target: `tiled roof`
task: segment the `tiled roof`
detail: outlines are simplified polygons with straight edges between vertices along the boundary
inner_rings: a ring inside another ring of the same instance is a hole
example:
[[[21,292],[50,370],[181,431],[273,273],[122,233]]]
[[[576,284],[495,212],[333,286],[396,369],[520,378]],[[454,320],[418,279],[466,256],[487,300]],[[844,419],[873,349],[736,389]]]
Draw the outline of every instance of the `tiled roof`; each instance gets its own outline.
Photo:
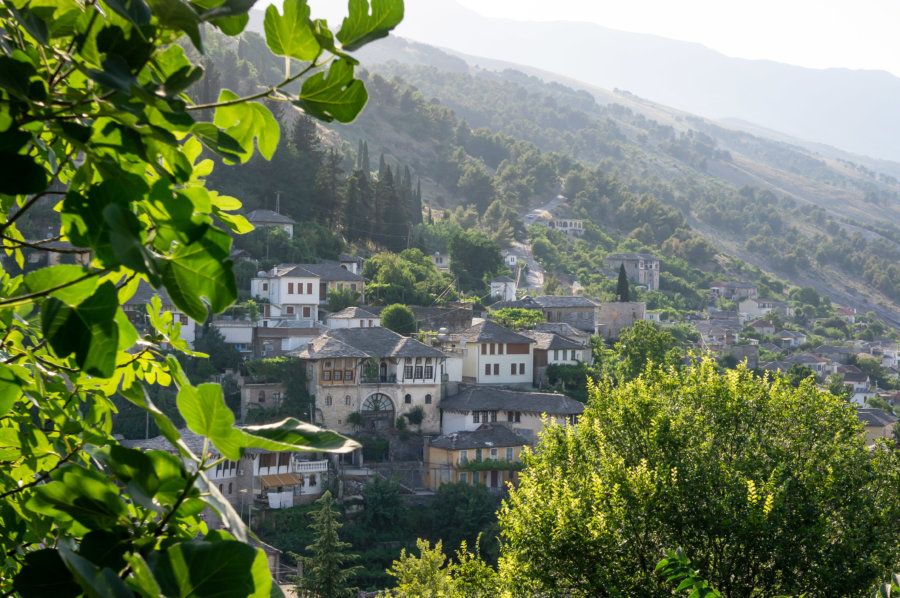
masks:
[[[316,264],[300,264],[300,266],[317,276],[324,281],[365,281],[364,277],[353,273],[341,266],[340,262],[328,261],[324,261]]]
[[[473,431],[462,431],[437,437],[431,441],[430,445],[438,448],[454,450],[461,450],[479,448],[515,447],[530,444],[525,438],[502,425],[483,424]]]
[[[857,411],[857,416],[865,426],[885,426],[890,425],[897,421],[897,417],[882,410],[871,408],[859,408]]]
[[[344,309],[338,312],[333,313],[326,316],[330,319],[342,319],[365,318],[378,318],[379,316],[372,312],[360,307],[352,306]]]
[[[499,301],[487,307],[491,310],[496,310],[509,308],[524,309],[539,311],[541,310],[542,306],[529,296],[526,296],[521,299],[513,301]]]
[[[517,411],[533,413],[544,413],[556,415],[564,415],[581,414],[584,410],[584,404],[562,394],[556,394],[510,390],[486,386],[472,386],[464,389],[458,394],[452,397],[443,399],[439,405],[442,410],[449,410],[467,412],[475,410],[494,410]]]
[[[513,279],[507,276],[503,275],[495,277],[490,281],[493,283],[510,283],[515,282]]]
[[[574,349],[578,350],[586,348],[583,344],[573,341],[553,332],[522,331],[521,334],[535,340],[537,350],[545,350]]]
[[[486,320],[463,331],[460,336],[470,342],[514,343],[531,343],[535,341],[510,330],[490,320]]]
[[[285,215],[270,210],[262,209],[258,209],[250,212],[246,215],[247,220],[253,224],[260,224],[264,225],[269,224],[296,224],[296,221]]]
[[[163,286],[158,289],[154,289],[150,284],[143,280],[141,280],[135,293],[132,297],[125,302],[126,305],[146,305],[150,303],[151,299],[155,296],[159,296],[162,306],[172,306],[173,304]]]
[[[534,331],[539,332],[552,332],[564,337],[571,339],[574,338],[583,338],[589,336],[589,333],[579,330],[564,322],[543,322],[535,324]]]
[[[442,358],[443,353],[418,341],[403,336],[383,327],[345,328],[329,330],[313,340],[308,346],[297,353],[299,357],[306,359],[316,359],[350,357],[378,357],[423,357]]]
[[[586,307],[596,307],[598,304],[590,299],[580,296],[552,296],[541,296],[534,299],[541,307],[546,308]]]
[[[610,260],[660,260],[655,256],[646,254],[624,253],[615,253],[617,254],[612,254],[606,257],[603,261]]]

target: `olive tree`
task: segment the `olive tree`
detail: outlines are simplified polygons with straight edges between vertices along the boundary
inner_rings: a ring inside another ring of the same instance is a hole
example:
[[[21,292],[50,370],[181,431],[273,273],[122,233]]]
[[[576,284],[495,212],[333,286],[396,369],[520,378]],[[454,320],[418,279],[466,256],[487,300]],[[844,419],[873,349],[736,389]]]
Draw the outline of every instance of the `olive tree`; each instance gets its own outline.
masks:
[[[745,368],[719,373],[712,361],[680,370],[655,370],[618,388],[605,385],[591,387],[591,403],[576,427],[550,427],[526,462],[519,487],[512,492],[499,513],[503,539],[499,573],[521,596],[671,596],[671,588],[653,572],[665,550],[679,547],[725,597],[791,595],[860,596],[898,564],[897,520],[900,510],[898,458],[891,450],[867,450],[854,409],[806,379],[797,389],[779,378],[756,379]]]
[[[181,324],[154,299],[147,314],[154,331],[141,339],[121,308],[142,281],[166,292],[178,310],[199,322],[231,305],[238,296],[230,256],[232,236],[253,229],[238,212],[241,202],[205,187],[213,152],[229,163],[247,162],[256,151],[270,159],[279,141],[279,124],[262,100],[284,102],[323,120],[351,121],[367,100],[363,83],[354,77],[355,60],[347,53],[388,33],[403,17],[401,0],[349,0],[349,13],[335,34],[324,20],[313,20],[305,0],[285,0],[282,11],[268,6],[264,23],[268,49],[284,59],[284,78],[244,98],[225,88],[213,103],[194,103],[188,89],[203,78],[203,68],[190,60],[184,46],[203,52],[204,27],[235,37],[243,31],[254,0],[11,0],[0,9],[0,239],[6,258],[0,267],[0,548],[0,591],[5,595],[270,596],[280,593],[268,574],[265,553],[251,545],[238,515],[204,473],[220,462],[212,454],[235,461],[250,447],[271,450],[352,450],[353,441],[290,418],[267,426],[237,429],[217,384],[192,385],[172,354],[193,352],[179,334]],[[147,411],[178,454],[121,447],[110,432],[116,393]],[[176,386],[178,409],[189,429],[206,438],[201,451],[188,447],[173,424],[151,401],[150,385]],[[51,265],[22,274],[26,255],[87,258],[81,262]],[[212,506],[226,527],[212,532],[198,514]],[[44,239],[27,231],[46,230],[48,221],[56,228]]]

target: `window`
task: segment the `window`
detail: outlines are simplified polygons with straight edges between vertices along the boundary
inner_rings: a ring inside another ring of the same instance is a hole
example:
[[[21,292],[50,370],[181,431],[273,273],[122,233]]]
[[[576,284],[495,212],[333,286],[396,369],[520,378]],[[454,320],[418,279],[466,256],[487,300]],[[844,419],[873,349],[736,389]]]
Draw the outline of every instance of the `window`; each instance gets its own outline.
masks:
[[[290,452],[281,452],[277,454],[278,456],[278,466],[290,466]]]
[[[491,364],[485,364],[484,369],[485,370],[484,373],[486,376],[491,374]]]
[[[431,404],[432,402],[432,395],[430,394],[426,394],[425,397],[425,404]]]
[[[478,411],[473,411],[473,423],[480,423],[480,412]]]
[[[509,343],[507,346],[507,354],[529,354],[529,343]]]
[[[303,317],[308,319],[311,315],[310,307],[308,306],[304,306],[303,309]]]
[[[495,376],[499,375],[499,364],[494,364],[493,366],[494,374]]]
[[[476,448],[475,451],[475,461],[477,462],[481,462],[482,460],[482,449],[480,448]]]
[[[412,379],[413,375],[413,366],[411,365],[407,365],[405,366],[404,367],[404,379]]]
[[[561,311],[557,311],[556,313],[556,317],[557,321],[562,321],[561,315],[562,313]]]
[[[223,484],[219,484],[219,489],[220,493],[224,493],[223,487],[224,488]]]
[[[480,483],[480,472],[475,471],[477,472],[472,472],[472,484],[475,484]]]
[[[350,287],[352,291],[356,291],[357,290],[356,286],[357,287],[356,283],[352,283],[351,282]]]
[[[558,350],[554,350],[553,353],[553,357],[554,361],[557,361],[559,358],[559,352]]]
[[[503,355],[504,353],[504,346],[501,342],[501,344],[498,344],[498,354]]]
[[[370,320],[368,320],[368,327],[372,327],[373,326],[373,322],[370,318]]]
[[[406,404],[411,404],[412,400],[412,398],[410,394],[406,394],[404,398],[405,405]]]
[[[327,397],[326,395],[325,404],[327,406],[331,406],[332,404],[332,398],[329,394]]]
[[[458,461],[461,465],[468,462],[468,450],[460,450],[458,456]]]
[[[233,491],[233,483],[229,482],[228,487],[228,492],[230,495]]]
[[[260,392],[259,390],[258,401],[259,402],[265,402],[266,398],[265,391],[261,390]]]
[[[490,346],[490,355],[495,355],[496,348],[494,343],[491,343]]]
[[[324,370],[323,373],[323,380],[326,381],[330,381],[331,379],[332,371],[330,370]]]
[[[278,391],[273,391],[272,396],[273,401],[279,401],[281,397],[281,393]]]
[[[459,482],[468,483],[468,472],[459,472],[458,475],[458,480]]]
[[[498,412],[495,410],[494,410],[490,412],[491,421],[492,423],[496,423],[497,421],[497,416]]]
[[[292,306],[287,306],[286,311],[286,313],[291,314],[295,313],[294,312],[294,307]]]
[[[521,375],[525,375],[525,363],[520,363],[519,366],[519,374]]]
[[[259,465],[262,469],[262,467],[271,467],[276,465],[276,461],[277,457],[276,453],[268,453],[260,455],[260,461]]]
[[[312,288],[312,283],[307,283],[307,294],[311,294],[313,293]]]
[[[294,283],[290,282],[292,283],[288,283],[288,294],[294,294]]]
[[[507,422],[512,423],[514,420],[514,412],[510,411],[507,411]]]
[[[514,451],[513,447],[507,447],[506,449],[506,453],[505,457],[507,462],[509,462],[513,461],[514,457]]]
[[[517,368],[516,364],[512,363],[514,364],[510,364],[511,368],[511,374],[514,375],[516,374]]]
[[[419,365],[415,366],[415,378],[418,379],[422,379],[423,377],[423,367]]]
[[[490,460],[495,461],[497,461],[499,457],[499,450],[496,448],[491,448],[490,451]]]
[[[187,325],[188,323],[188,317],[185,315],[180,315],[179,319],[181,324],[183,325]]]
[[[352,381],[353,379],[353,370],[349,369],[344,371],[344,380],[347,381]]]
[[[297,289],[298,294],[304,294],[303,283],[299,283],[297,284],[298,290]]]
[[[352,401],[351,397],[350,395],[346,395],[345,398],[345,405],[351,405]]]
[[[268,283],[263,283],[262,286],[262,290],[264,291],[268,291]]]
[[[432,379],[434,376],[433,366],[427,364],[424,368],[424,379]]]
[[[342,370],[334,370],[333,375],[333,379],[336,381],[341,381],[342,379],[342,374],[343,374]]]

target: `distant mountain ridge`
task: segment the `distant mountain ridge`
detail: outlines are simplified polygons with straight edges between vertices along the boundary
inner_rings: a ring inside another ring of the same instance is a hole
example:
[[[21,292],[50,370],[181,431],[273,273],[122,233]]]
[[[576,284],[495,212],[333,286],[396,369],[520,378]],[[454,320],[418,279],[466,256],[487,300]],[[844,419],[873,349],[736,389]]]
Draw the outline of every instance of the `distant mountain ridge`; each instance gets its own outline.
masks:
[[[483,17],[451,1],[430,2],[427,11],[409,11],[399,34],[437,46],[539,68],[604,88],[626,90],[659,103],[717,120],[738,119],[809,141],[828,144],[850,152],[900,162],[900,144],[895,133],[900,130],[900,79],[884,71],[836,69],[816,70],[768,61],[730,58],[698,44],[676,41],[654,36],[617,31],[593,24],[565,22],[536,23]]]

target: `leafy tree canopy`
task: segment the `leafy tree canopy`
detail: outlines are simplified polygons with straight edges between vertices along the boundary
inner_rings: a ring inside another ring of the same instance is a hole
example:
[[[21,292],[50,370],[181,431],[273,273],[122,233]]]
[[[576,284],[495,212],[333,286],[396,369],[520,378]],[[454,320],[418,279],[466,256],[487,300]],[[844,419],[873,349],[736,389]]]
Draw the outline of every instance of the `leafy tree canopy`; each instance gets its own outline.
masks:
[[[393,304],[388,306],[382,311],[381,318],[381,322],[383,326],[399,334],[409,335],[415,333],[417,329],[417,325],[415,317],[412,311],[407,306],[400,304]]]
[[[519,308],[503,308],[496,310],[490,311],[490,317],[502,326],[512,329],[533,329],[536,324],[544,321],[544,317],[541,311]]]
[[[808,380],[795,389],[780,378],[759,380],[744,368],[720,374],[712,360],[679,371],[658,370],[625,385],[592,387],[590,405],[575,428],[551,427],[527,462],[520,484],[500,510],[504,541],[500,563],[501,579],[514,595],[623,596],[669,596],[671,591],[653,570],[664,550],[680,546],[723,596],[802,595],[859,596],[887,574],[900,556],[893,524],[900,512],[898,455],[889,450],[867,450],[854,409]]]

